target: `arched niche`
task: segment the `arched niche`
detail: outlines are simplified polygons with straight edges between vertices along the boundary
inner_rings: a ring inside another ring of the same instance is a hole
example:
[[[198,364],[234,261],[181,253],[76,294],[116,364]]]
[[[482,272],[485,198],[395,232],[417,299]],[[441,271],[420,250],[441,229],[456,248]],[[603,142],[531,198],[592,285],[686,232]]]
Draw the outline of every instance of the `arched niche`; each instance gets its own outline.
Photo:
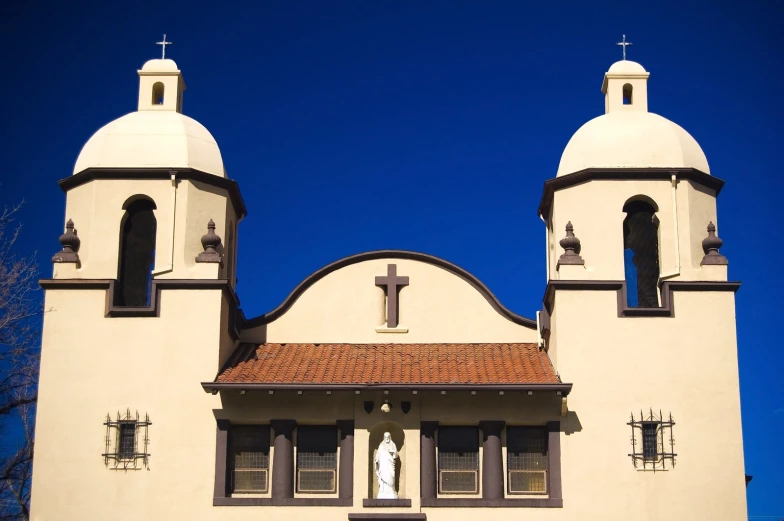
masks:
[[[369,453],[368,480],[368,498],[375,499],[378,491],[378,486],[376,480],[374,464],[376,452],[385,432],[389,432],[392,440],[396,445],[398,452],[398,458],[396,462],[396,468],[395,487],[398,493],[398,498],[406,498],[405,486],[406,452],[404,431],[397,423],[390,421],[378,423],[369,430],[369,436],[368,449]]]

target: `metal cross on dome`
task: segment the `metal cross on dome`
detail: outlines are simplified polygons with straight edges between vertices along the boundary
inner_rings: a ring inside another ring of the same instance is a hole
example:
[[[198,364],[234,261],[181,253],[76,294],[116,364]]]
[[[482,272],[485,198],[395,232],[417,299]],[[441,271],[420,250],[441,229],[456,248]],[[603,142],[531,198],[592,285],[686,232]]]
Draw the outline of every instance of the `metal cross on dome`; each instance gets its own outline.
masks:
[[[634,45],[630,42],[628,42],[627,43],[625,33],[622,37],[622,42],[619,42],[615,44],[622,47],[623,56],[623,60],[626,60],[626,47],[629,46]]]
[[[166,39],[166,34],[163,35],[163,40],[160,42],[156,42],[156,45],[161,45],[162,47],[162,59],[165,59],[165,53],[166,45],[170,45],[174,43],[172,42],[167,42]]]
[[[409,277],[405,276],[397,276],[396,264],[387,264],[387,276],[375,276],[375,285],[385,288],[387,296],[387,328],[396,328],[398,325],[398,289],[409,284]]]

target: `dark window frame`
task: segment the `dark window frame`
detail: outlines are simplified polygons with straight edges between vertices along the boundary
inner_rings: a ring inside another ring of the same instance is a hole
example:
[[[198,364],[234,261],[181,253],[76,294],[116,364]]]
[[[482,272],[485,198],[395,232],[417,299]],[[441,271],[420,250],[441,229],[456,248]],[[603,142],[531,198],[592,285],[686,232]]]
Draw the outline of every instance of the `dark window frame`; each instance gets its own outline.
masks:
[[[338,494],[338,464],[339,434],[337,425],[298,425],[296,429],[296,446],[294,467],[295,477],[295,493],[299,495],[324,494]],[[319,489],[303,489],[301,485],[303,472],[308,473],[332,473],[332,487]]]
[[[232,426],[229,438],[229,452],[227,464],[229,468],[229,486],[232,494],[256,494],[265,495],[269,493],[270,487],[271,466],[270,462],[271,430],[269,425],[249,425],[240,424]],[[237,489],[237,472],[249,472],[266,470],[265,489]],[[266,459],[266,466],[246,466],[238,467],[238,456],[237,451],[240,445],[245,444],[250,448],[256,448],[262,450],[248,450],[244,452],[253,453],[263,453]],[[248,436],[258,436],[257,447],[245,440],[240,441],[240,436]]]
[[[437,435],[437,460],[436,464],[437,478],[437,489],[439,495],[476,495],[480,493],[481,489],[480,448],[481,444],[480,438],[481,434],[479,426],[467,425],[447,426],[439,427]],[[444,485],[446,484],[443,475],[445,473],[470,472],[474,473],[475,486],[473,491],[463,490],[447,490]],[[447,439],[451,435],[455,436],[454,440]],[[465,457],[469,454],[474,455],[473,457]],[[458,439],[461,435],[465,439]]]
[[[549,495],[548,477],[549,471],[549,434],[546,426],[506,426],[506,449],[507,455],[505,463],[506,481],[507,479],[506,495]],[[542,490],[512,491],[512,472],[544,472],[542,483]],[[532,456],[527,457],[522,454],[541,454],[542,457]],[[544,446],[542,451],[533,450],[537,445]],[[514,467],[527,467],[525,468],[511,468]],[[515,462],[514,458],[518,458]]]

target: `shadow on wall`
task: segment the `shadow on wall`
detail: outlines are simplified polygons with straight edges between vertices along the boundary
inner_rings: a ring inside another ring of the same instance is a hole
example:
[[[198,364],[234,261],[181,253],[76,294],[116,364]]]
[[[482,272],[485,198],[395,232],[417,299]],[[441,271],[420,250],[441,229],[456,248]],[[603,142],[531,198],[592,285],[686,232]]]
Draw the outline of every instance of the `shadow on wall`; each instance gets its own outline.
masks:
[[[369,457],[368,482],[368,498],[372,499],[376,497],[378,490],[378,485],[376,481],[374,462],[376,452],[385,432],[390,432],[392,441],[396,444],[398,452],[398,457],[395,463],[395,487],[400,498],[406,498],[405,487],[405,480],[400,477],[404,476],[405,454],[405,435],[403,430],[396,422],[380,422],[369,430],[369,441],[368,445]]]
[[[572,411],[568,411],[566,416],[561,422],[561,429],[564,434],[569,435],[578,432],[582,432],[582,426],[578,416],[576,412]]]

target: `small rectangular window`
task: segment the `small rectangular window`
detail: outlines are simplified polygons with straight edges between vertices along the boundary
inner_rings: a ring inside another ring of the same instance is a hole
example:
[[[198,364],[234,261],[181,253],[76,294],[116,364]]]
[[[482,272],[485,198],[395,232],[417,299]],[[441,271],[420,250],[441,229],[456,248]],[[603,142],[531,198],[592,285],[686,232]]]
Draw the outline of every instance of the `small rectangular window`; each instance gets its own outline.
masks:
[[[509,494],[526,494],[547,493],[548,431],[543,427],[507,427],[507,478]]]
[[[656,460],[658,456],[658,422],[643,422],[642,426],[643,448],[643,456],[645,460]]]
[[[231,442],[233,462],[232,477],[232,489],[234,493],[266,493],[268,489],[270,440],[269,426],[238,426],[231,429]]]
[[[338,435],[336,426],[297,426],[297,493],[335,493],[337,489],[337,457]]]
[[[439,493],[446,494],[475,494],[479,492],[479,433],[477,427],[441,427],[438,431],[438,473]]]
[[[134,458],[136,450],[136,422],[132,422],[119,422],[118,429],[117,454],[120,459],[130,459]]]

